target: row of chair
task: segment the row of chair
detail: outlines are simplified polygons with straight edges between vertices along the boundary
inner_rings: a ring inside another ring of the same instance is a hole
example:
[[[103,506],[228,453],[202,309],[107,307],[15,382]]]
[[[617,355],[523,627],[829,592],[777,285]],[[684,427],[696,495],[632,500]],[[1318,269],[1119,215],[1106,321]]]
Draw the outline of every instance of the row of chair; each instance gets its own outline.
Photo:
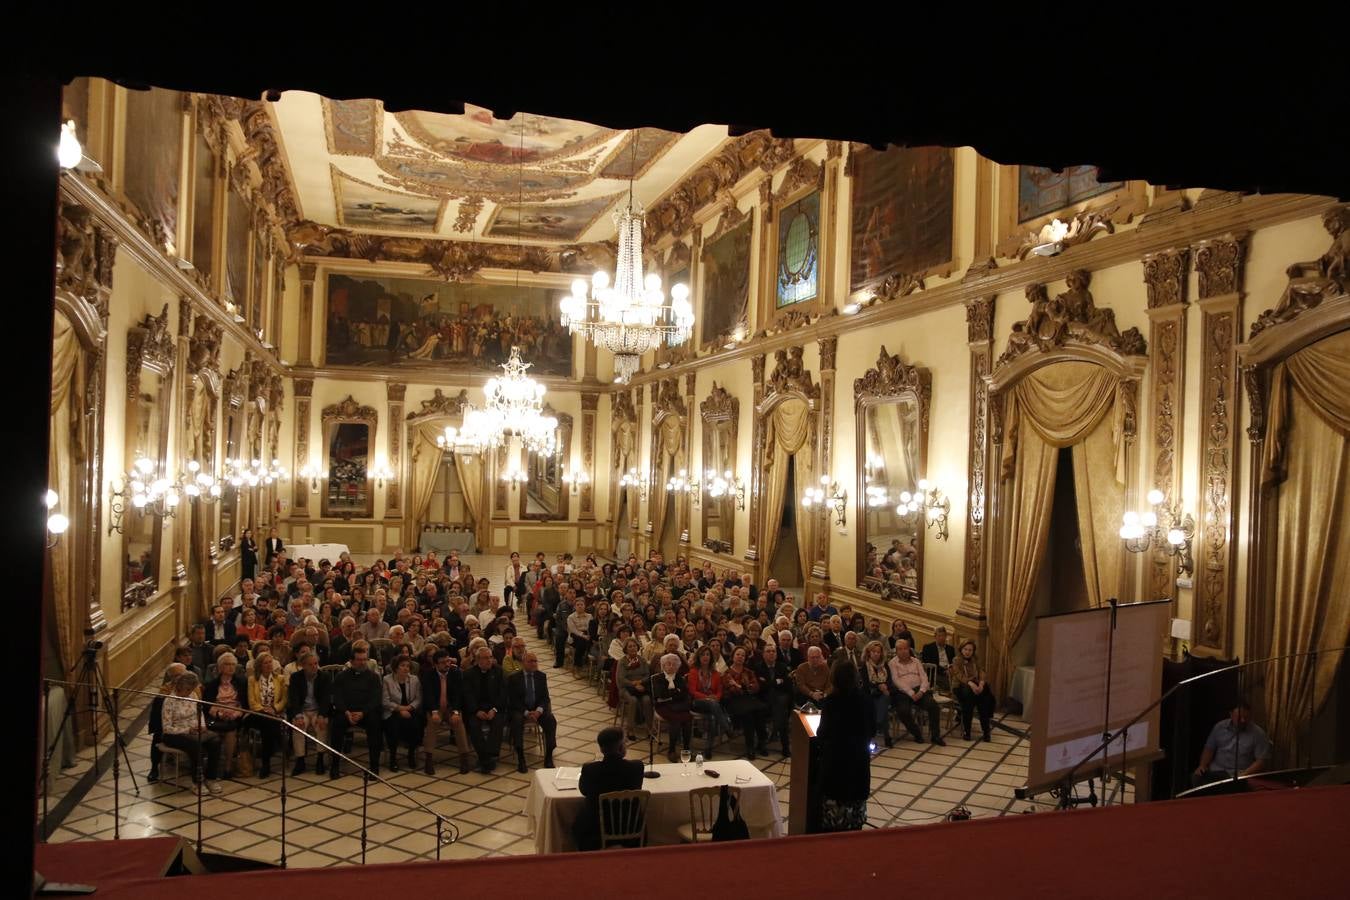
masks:
[[[601,826],[601,850],[613,846],[646,846],[646,815],[652,792],[645,790],[630,790],[604,793],[598,797]],[[697,843],[710,840],[720,807],[721,785],[694,789],[689,792],[690,818],[677,829],[684,843]],[[739,809],[740,788],[730,787],[729,791],[735,807]]]

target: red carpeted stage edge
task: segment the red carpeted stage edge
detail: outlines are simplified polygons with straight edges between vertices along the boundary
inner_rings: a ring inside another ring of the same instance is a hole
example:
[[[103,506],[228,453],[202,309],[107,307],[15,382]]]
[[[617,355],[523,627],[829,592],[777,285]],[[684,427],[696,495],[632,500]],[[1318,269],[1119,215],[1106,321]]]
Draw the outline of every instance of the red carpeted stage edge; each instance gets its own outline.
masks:
[[[900,890],[907,896],[940,896],[962,887],[1002,898],[1059,896],[1104,898],[1323,897],[1344,895],[1344,855],[1350,844],[1350,785],[1009,817],[877,831],[707,845],[448,862],[226,874],[196,877],[190,884],[175,878],[128,877],[125,868],[95,876],[84,864],[77,873],[62,867],[60,844],[43,848],[44,876],[56,881],[86,880],[99,885],[98,896],[150,900],[161,898],[240,896],[261,893],[290,897],[412,896],[435,884],[478,885],[495,896],[523,896],[543,891],[551,898],[604,896],[634,889],[646,900],[686,900],[699,884],[714,887],[717,896],[823,897]],[[147,842],[104,843],[109,848]]]

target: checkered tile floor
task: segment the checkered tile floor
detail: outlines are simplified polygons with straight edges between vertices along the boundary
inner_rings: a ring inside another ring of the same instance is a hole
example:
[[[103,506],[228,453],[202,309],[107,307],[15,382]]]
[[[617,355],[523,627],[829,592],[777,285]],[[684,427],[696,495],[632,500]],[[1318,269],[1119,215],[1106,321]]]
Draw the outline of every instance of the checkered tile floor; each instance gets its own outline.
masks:
[[[1027,740],[997,728],[990,743],[964,741],[953,731],[943,748],[904,740],[873,758],[869,825],[891,827],[938,821],[956,805],[965,805],[976,818],[1051,808],[1050,800],[1016,801],[1013,789],[1026,779]],[[441,747],[435,778],[407,769],[384,777],[459,826],[459,840],[441,847],[442,860],[534,853],[529,823],[522,811],[530,775],[515,772],[510,755],[505,753],[494,774],[459,774],[454,750]],[[287,780],[286,859],[288,866],[333,866],[361,862],[362,779],[350,773],[335,781],[312,772]],[[248,778],[222,782],[223,795],[202,794],[203,848],[277,863],[281,855],[280,756],[269,779]],[[151,740],[143,727],[127,744],[140,792],[134,791],[123,765],[120,783],[121,836],[135,838],[174,833],[195,841],[197,834],[196,795],[185,772],[180,789],[171,783],[146,784]],[[594,734],[613,721],[613,713],[591,683],[567,670],[549,668],[553,651],[541,647],[527,628],[526,641],[538,651],[548,674],[559,727],[555,764],[573,767],[596,758]],[[366,862],[395,862],[435,858],[435,826],[430,816],[390,787],[372,781],[367,794]],[[51,842],[113,838],[113,775],[108,766],[52,831]],[[53,776],[50,803],[53,811],[87,774],[94,758],[87,748],[73,767]],[[775,754],[755,762],[778,786],[782,815],[788,816],[788,765]],[[120,711],[123,729],[129,729],[145,709],[145,698],[137,698]],[[502,572],[505,557],[469,557],[478,572]],[[539,752],[526,744],[530,767],[541,765]],[[1007,717],[1002,722],[1021,733],[1026,723]],[[641,739],[629,754],[637,758],[648,746]],[[740,749],[738,738],[723,746],[728,754]],[[354,758],[364,760],[363,740],[358,739]]]

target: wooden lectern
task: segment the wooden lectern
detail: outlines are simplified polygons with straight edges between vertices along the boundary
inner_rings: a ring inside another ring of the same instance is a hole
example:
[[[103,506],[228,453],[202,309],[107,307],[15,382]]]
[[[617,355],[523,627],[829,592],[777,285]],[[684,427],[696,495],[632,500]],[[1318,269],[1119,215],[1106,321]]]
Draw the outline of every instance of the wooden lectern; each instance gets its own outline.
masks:
[[[819,793],[812,781],[814,740],[819,722],[819,714],[808,715],[798,710],[793,710],[789,722],[791,756],[789,806],[789,835],[796,835],[818,832],[819,812]]]

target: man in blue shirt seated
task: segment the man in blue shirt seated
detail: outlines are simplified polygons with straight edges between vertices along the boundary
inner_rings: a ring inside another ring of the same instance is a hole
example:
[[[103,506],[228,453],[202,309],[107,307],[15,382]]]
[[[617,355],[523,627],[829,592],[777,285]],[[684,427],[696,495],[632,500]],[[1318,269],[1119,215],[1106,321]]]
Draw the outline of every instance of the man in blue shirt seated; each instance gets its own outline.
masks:
[[[1272,747],[1263,729],[1250,722],[1250,705],[1241,699],[1233,708],[1229,717],[1215,724],[1206,741],[1199,764],[1193,775],[1194,784],[1198,785],[1259,773],[1268,767]]]
[[[818,592],[815,597],[815,605],[808,610],[808,616],[811,622],[819,622],[823,619],[828,622],[830,617],[839,614],[838,610],[834,605],[829,602],[827,595],[823,592]]]

